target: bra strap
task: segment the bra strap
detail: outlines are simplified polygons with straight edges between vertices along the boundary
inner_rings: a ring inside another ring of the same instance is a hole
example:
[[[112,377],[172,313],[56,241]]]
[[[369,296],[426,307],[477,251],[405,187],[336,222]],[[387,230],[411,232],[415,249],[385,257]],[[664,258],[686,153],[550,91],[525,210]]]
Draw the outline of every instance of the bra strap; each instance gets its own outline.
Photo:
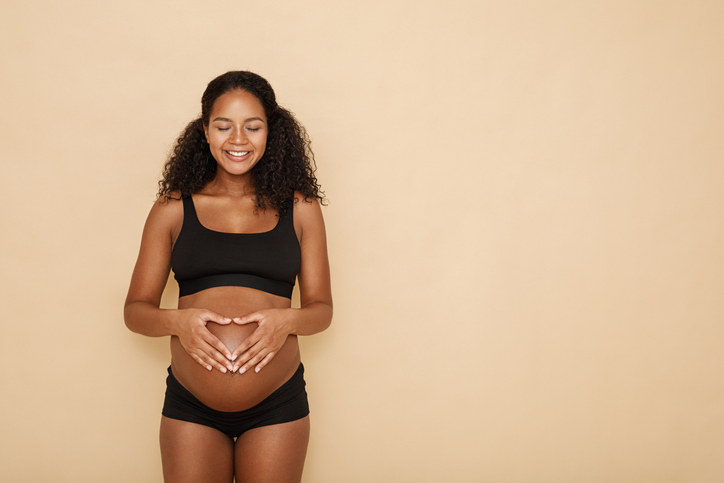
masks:
[[[183,198],[184,220],[193,221],[195,225],[200,225],[193,200],[190,194],[189,196]]]

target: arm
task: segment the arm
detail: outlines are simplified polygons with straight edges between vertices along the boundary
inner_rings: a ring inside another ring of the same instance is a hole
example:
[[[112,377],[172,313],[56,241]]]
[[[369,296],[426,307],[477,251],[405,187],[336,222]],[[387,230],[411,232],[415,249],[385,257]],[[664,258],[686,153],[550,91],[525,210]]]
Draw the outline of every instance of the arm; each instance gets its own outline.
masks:
[[[124,308],[124,317],[127,327],[132,331],[146,336],[157,337],[171,335],[178,336],[184,348],[199,363],[210,371],[214,366],[223,373],[231,369],[230,352],[206,327],[207,322],[211,321],[221,324],[229,324],[231,320],[213,312],[201,309],[160,309],[159,304],[171,268],[172,234],[175,227],[179,226],[183,217],[183,209],[180,201],[170,199],[164,203],[160,198],[152,208],[144,227],[139,255],[134,270]]]
[[[236,359],[233,370],[242,373],[252,367],[258,372],[268,364],[284,343],[288,335],[312,335],[327,329],[331,323],[333,310],[329,264],[327,252],[326,233],[320,205],[316,200],[304,202],[302,194],[296,194],[300,201],[295,204],[294,219],[295,227],[300,234],[300,242],[302,258],[298,279],[300,292],[300,308],[262,310],[233,319],[239,325],[255,322],[259,325],[254,333],[243,342],[232,354],[232,360]]]

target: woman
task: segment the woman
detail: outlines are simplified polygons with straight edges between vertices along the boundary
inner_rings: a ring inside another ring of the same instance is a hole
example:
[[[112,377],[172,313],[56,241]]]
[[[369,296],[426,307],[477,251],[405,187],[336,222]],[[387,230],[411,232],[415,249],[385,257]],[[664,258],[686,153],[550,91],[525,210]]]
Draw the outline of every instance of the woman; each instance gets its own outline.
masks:
[[[158,199],[148,215],[125,306],[125,324],[133,331],[151,337],[171,335],[171,360],[160,432],[164,479],[169,482],[253,481],[300,482],[309,436],[308,408],[297,337],[325,331],[332,319],[332,302],[325,230],[320,207],[322,196],[314,174],[313,159],[306,133],[289,112],[276,103],[274,92],[266,80],[251,72],[228,72],[210,82],[202,97],[202,116],[189,124],[180,136],[165,168]],[[159,303],[171,268],[180,286],[177,310],[159,309]],[[291,309],[291,294],[296,278],[299,283],[301,309]]]

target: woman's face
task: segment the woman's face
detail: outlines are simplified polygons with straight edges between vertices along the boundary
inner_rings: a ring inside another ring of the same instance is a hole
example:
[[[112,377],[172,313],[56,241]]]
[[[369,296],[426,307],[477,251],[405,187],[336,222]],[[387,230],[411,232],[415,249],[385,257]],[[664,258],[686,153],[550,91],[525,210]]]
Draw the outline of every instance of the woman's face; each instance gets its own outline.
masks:
[[[222,95],[215,101],[210,117],[208,126],[204,127],[206,138],[209,144],[211,153],[216,160],[220,168],[232,175],[240,175],[247,174],[251,169],[262,157],[265,151],[268,131],[267,119],[262,104],[253,94],[242,90],[232,90]]]

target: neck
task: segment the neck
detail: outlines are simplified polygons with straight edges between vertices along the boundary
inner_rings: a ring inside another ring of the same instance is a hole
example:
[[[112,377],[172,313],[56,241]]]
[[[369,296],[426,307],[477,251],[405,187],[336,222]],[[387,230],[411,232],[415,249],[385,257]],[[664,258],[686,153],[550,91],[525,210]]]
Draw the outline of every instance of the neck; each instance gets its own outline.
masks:
[[[207,191],[211,194],[220,194],[238,197],[249,196],[255,196],[255,191],[251,183],[250,175],[247,173],[243,175],[232,175],[222,170],[218,170],[214,178],[205,186],[204,191]]]

